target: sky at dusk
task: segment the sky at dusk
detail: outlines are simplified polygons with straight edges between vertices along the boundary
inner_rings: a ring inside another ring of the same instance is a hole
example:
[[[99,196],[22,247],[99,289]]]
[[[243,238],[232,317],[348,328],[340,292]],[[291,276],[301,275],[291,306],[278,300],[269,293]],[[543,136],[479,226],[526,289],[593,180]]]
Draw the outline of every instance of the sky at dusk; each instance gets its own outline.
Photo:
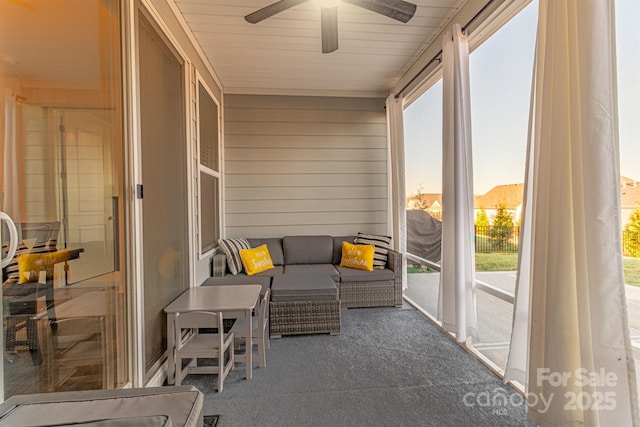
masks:
[[[525,155],[537,17],[537,2],[535,0],[470,55],[471,105],[474,172],[474,194],[483,194],[496,185],[524,182]],[[616,0],[616,12],[621,168],[621,175],[640,180],[640,68],[640,34],[634,27],[640,20],[640,0]],[[440,193],[442,169],[442,84],[440,80],[405,110],[406,195],[416,194],[419,188],[424,193]]]

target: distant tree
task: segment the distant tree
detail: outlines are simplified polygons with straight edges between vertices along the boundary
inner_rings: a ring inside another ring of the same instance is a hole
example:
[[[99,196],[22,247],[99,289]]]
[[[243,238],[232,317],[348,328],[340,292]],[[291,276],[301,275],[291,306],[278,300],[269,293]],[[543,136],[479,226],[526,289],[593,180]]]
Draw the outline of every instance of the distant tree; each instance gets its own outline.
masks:
[[[623,230],[623,253],[625,256],[636,257],[636,258],[640,257],[640,204],[631,214],[628,221]]]
[[[501,202],[496,205],[496,212],[490,232],[490,236],[493,240],[495,249],[499,251],[504,251],[509,241],[513,234],[513,229],[514,225],[513,216],[510,212],[508,212],[504,203]]]
[[[490,225],[490,223],[484,207],[481,207],[479,211],[476,215],[475,222],[475,226],[479,228],[480,229],[475,231],[479,234],[485,234],[485,233]]]
[[[423,193],[423,186],[421,182],[418,188],[417,193],[410,202],[410,207],[415,210],[424,210],[428,208],[428,207],[422,197]]]

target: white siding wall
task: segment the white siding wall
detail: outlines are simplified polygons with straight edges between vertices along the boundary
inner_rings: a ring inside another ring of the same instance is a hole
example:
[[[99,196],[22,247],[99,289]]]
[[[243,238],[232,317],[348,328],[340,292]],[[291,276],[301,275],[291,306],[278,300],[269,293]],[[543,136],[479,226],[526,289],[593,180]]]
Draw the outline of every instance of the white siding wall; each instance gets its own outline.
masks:
[[[225,95],[225,172],[224,176],[226,237],[271,237],[301,234],[322,234],[337,235],[354,234],[359,231],[385,234],[387,229],[387,176],[386,119],[384,99],[279,96]]]

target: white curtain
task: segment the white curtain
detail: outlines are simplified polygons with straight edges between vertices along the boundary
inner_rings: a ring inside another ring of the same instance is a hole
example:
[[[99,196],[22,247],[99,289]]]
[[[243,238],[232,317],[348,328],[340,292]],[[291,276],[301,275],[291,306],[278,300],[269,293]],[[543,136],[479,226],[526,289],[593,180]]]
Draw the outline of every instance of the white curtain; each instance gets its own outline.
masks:
[[[620,206],[614,24],[613,0],[540,0],[531,114],[523,225],[525,232],[522,240],[511,347],[504,381],[517,380],[525,384],[531,420],[541,425],[639,426],[634,360],[629,337],[621,253]]]
[[[458,341],[463,343],[469,337],[477,338],[477,327],[475,293],[475,277],[474,254],[475,250],[473,204],[473,184],[469,68],[469,54],[467,37],[462,33],[460,25],[456,24],[453,28],[453,33],[447,32],[443,38],[443,208],[442,250],[438,318],[445,329],[455,334]]]
[[[407,289],[406,254],[406,202],[405,179],[404,139],[403,118],[403,102],[402,97],[397,98],[392,94],[387,98],[386,108],[388,127],[389,167],[388,174],[389,178],[388,186],[390,190],[388,211],[389,215],[388,221],[389,235],[393,237],[394,249],[402,254],[402,284],[403,290]]]
[[[4,96],[4,123],[3,146],[3,193],[1,210],[7,213],[14,221],[19,222],[22,218],[20,206],[19,178],[17,144],[17,105],[15,96],[11,90],[7,90]]]

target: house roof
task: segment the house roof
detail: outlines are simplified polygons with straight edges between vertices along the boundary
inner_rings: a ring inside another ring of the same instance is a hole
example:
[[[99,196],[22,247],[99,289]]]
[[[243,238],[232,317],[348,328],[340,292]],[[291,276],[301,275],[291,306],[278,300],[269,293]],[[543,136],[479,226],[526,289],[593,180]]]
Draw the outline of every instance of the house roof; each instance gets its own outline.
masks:
[[[406,202],[407,200],[407,205],[412,201],[417,200],[415,199],[420,199],[424,206],[431,207],[436,201],[441,207],[442,203],[442,194],[436,193],[429,193],[427,194],[414,195],[407,197]]]
[[[483,195],[475,198],[474,206],[477,210],[482,208],[489,209],[495,208],[498,204],[503,203],[507,209],[515,209],[522,204],[523,196],[524,184],[507,184],[496,186]]]
[[[476,196],[474,206],[477,209],[483,208],[488,209],[494,208],[500,202],[504,202],[507,209],[515,209],[522,204],[523,196],[524,184],[509,184],[505,185],[498,185],[482,196]],[[621,176],[620,180],[621,184],[621,208],[636,208],[640,202],[640,182],[631,178]]]

